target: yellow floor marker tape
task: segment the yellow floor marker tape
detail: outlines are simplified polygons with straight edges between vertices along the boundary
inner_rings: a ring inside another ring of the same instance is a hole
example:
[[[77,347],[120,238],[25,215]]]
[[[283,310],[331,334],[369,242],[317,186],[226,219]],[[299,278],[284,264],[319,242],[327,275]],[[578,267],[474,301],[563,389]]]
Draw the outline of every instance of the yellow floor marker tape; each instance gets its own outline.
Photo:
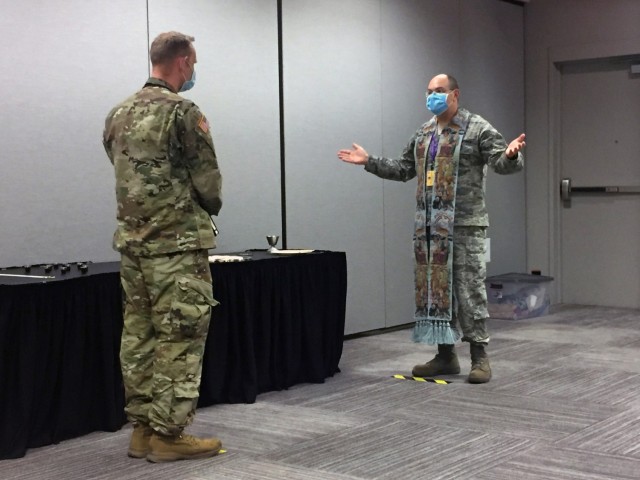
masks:
[[[400,379],[408,380],[412,380],[418,382],[427,382],[441,384],[445,385],[453,382],[450,381],[423,377],[404,376],[406,375],[395,374],[397,375],[393,375],[393,378]]]

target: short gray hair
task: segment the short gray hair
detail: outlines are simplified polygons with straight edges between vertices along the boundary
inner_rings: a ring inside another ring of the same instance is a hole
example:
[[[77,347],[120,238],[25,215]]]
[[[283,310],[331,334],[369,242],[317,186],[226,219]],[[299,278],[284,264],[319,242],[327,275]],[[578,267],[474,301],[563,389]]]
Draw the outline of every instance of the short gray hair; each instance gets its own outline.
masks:
[[[459,89],[458,81],[452,75],[446,74],[445,74],[447,77],[449,85],[449,90],[452,90]]]
[[[192,36],[190,36],[174,31],[159,34],[153,41],[151,45],[149,54],[152,65],[160,65],[165,64],[178,57],[183,56],[187,56],[191,53],[192,47],[192,42],[196,39]]]

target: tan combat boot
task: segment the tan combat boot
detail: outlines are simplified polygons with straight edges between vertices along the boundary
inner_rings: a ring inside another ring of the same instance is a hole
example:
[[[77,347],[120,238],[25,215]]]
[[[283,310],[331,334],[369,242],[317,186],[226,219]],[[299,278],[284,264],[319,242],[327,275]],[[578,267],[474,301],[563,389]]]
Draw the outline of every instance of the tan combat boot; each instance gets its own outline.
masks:
[[[454,350],[454,345],[440,344],[438,346],[438,354],[430,361],[424,364],[420,364],[413,367],[412,375],[416,377],[431,377],[439,375],[447,375],[460,373],[460,367],[457,355]]]
[[[489,382],[492,374],[487,353],[485,352],[484,345],[471,343],[470,348],[472,364],[470,373],[468,377],[468,382],[476,384]]]
[[[140,424],[135,424],[131,436],[128,452],[128,456],[134,458],[145,458],[149,450],[149,442],[153,431],[149,426]]]
[[[198,459],[210,457],[217,455],[221,448],[221,441],[216,438],[212,438],[202,439],[189,435],[183,433],[177,436],[164,436],[154,433],[151,437],[149,444],[149,451],[147,455],[147,460],[154,463],[188,459]]]

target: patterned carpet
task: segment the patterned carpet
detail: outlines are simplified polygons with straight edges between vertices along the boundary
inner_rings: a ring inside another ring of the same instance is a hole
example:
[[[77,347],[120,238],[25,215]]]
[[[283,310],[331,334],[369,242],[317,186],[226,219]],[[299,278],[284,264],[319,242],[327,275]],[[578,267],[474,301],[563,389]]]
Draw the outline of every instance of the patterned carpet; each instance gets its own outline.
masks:
[[[22,459],[0,461],[0,479],[172,479],[279,480],[356,479],[603,480],[640,478],[640,311],[594,307],[562,306],[543,318],[516,321],[492,320],[490,324],[492,335],[489,351],[495,378],[487,385],[471,385],[464,382],[470,364],[468,344],[458,347],[463,373],[443,378],[453,381],[446,385],[391,378],[395,374],[409,374],[412,365],[430,359],[434,349],[410,342],[410,329],[346,340],[340,374],[319,385],[300,385],[286,391],[263,394],[254,405],[222,405],[200,409],[190,433],[219,435],[228,451],[214,459],[155,465],[125,456],[130,426],[115,433],[98,432],[59,444],[32,450]]]

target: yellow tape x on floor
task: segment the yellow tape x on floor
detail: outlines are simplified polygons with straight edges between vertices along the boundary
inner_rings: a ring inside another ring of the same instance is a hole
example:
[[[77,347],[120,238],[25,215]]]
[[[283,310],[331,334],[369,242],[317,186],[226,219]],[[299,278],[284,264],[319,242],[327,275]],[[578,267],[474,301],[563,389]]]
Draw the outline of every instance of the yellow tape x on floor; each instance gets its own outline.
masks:
[[[412,380],[418,382],[427,382],[441,384],[447,385],[446,384],[452,383],[451,381],[422,377],[404,376],[406,375],[395,374],[397,375],[393,375],[393,378],[400,379],[408,380]]]

